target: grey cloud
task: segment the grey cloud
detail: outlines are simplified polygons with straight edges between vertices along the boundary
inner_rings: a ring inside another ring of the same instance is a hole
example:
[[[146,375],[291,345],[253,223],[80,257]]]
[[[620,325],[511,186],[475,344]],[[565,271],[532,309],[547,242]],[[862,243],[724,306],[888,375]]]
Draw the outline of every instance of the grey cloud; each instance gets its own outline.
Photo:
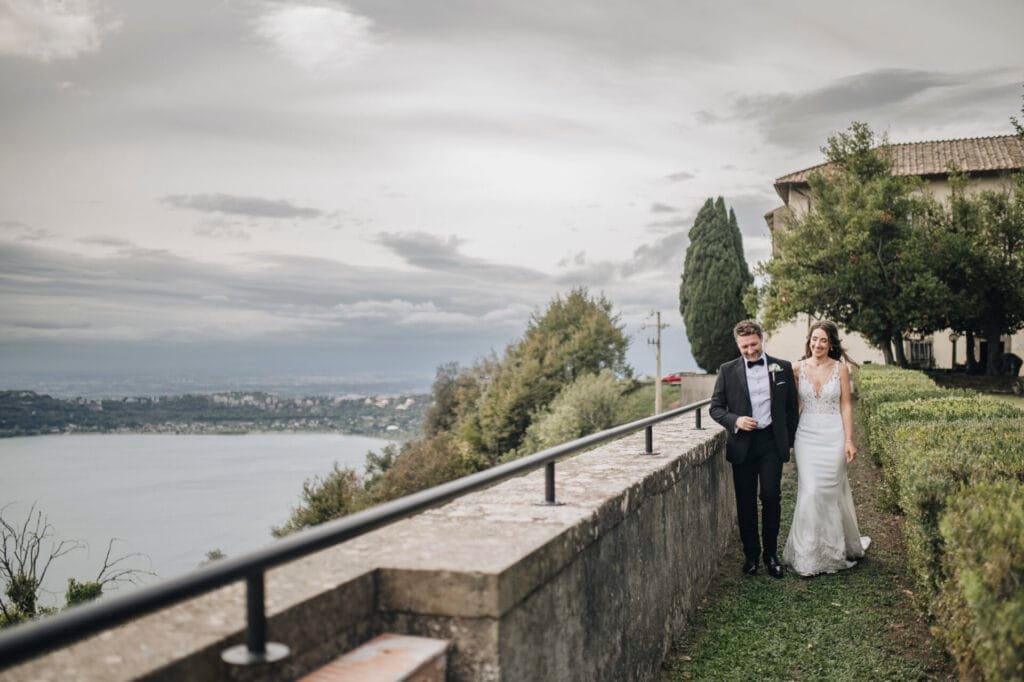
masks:
[[[646,12],[638,12],[634,3],[621,1],[596,4],[583,0],[564,0],[556,5],[497,0],[488,3],[486,13],[472,0],[429,0],[413,3],[396,0],[349,0],[348,5],[374,19],[379,25],[428,36],[432,39],[468,35],[478,39],[483,35],[502,41],[518,35],[540,36],[562,45],[569,44],[574,50],[586,49],[596,54],[631,63],[666,54],[697,54],[707,58],[727,52],[728,48],[723,42],[729,27],[723,23],[714,25],[702,21],[702,31],[689,31],[685,40],[680,40],[679,26],[694,23],[693,9],[679,3],[659,2],[654,10],[658,20],[649,21]]]
[[[763,193],[752,193],[725,197],[726,205],[734,210],[741,233],[746,237],[768,237],[768,230],[763,216],[766,212],[779,206],[781,202],[775,194],[767,191]]]
[[[567,286],[585,285],[592,287],[608,287],[619,284],[636,275],[671,272],[681,265],[688,239],[687,231],[678,231],[663,236],[650,243],[640,245],[634,251],[631,258],[618,261],[603,261],[591,263],[577,262],[578,267],[561,275],[557,280],[560,285]]]
[[[572,255],[568,255],[560,260],[557,265],[560,267],[568,267],[570,264],[580,268],[586,264],[586,251],[580,251]]]
[[[322,258],[273,254],[248,254],[248,265],[239,269],[195,261],[155,249],[124,249],[111,256],[91,258],[35,246],[15,244],[0,250],[0,303],[0,344],[5,349],[0,371],[40,357],[42,350],[72,345],[85,354],[105,352],[103,363],[124,369],[135,361],[140,369],[149,367],[175,344],[178,370],[188,364],[215,369],[214,356],[229,364],[246,357],[259,369],[290,367],[302,357],[304,370],[396,368],[394,358],[430,375],[435,364],[449,360],[469,361],[505,344],[521,333],[530,313],[570,286],[584,284],[606,292],[621,311],[671,304],[671,297],[649,277],[625,284],[623,274],[676,273],[674,260],[682,257],[683,236],[677,233],[638,248],[629,261],[594,263],[557,279],[538,273],[535,280],[501,278],[502,264],[461,263],[456,238],[430,240],[419,234],[404,242],[408,251],[418,242],[420,253],[432,251],[451,270],[407,270],[351,265]],[[483,266],[492,277],[483,287],[478,279],[459,275]]]
[[[340,333],[368,344],[381,339],[411,343],[400,326],[414,323],[418,334],[437,336],[467,331],[492,339],[498,327],[507,331],[522,326],[515,313],[542,302],[552,293],[551,282],[535,287],[495,280],[486,289],[471,281],[454,282],[448,274],[404,272],[383,268],[365,268],[317,258],[262,255],[252,255],[249,266],[241,270],[193,261],[160,251],[140,249],[102,258],[84,258],[50,249],[16,245],[0,250],[0,271],[15,276],[0,280],[0,320],[25,320],[14,332],[9,322],[0,329],[0,342],[33,337],[33,333],[81,330],[83,321],[91,321],[90,339],[116,338],[218,342],[234,337],[272,341],[283,336],[293,341],[304,338],[325,338]],[[354,328],[338,310],[390,307],[411,313],[400,319],[383,316]],[[56,319],[61,324],[45,326]]]
[[[538,271],[522,267],[490,262],[483,259],[466,256],[458,250],[463,241],[454,235],[444,238],[432,234],[420,232],[402,233],[383,232],[377,235],[376,241],[402,258],[409,264],[427,270],[447,273],[480,279],[506,281],[510,280],[538,282],[548,280],[548,276]]]
[[[15,238],[19,241],[40,241],[52,238],[58,235],[52,231],[43,228],[23,226]]]
[[[653,232],[664,232],[668,230],[673,230],[678,227],[691,226],[694,218],[676,218],[660,221],[654,221],[647,224],[648,229]]]
[[[690,180],[695,178],[697,176],[695,174],[685,171],[680,171],[666,176],[667,179],[674,182],[680,182]]]
[[[1009,77],[1001,70],[969,73],[949,73],[904,69],[880,69],[838,79],[826,86],[800,93],[786,93],[739,96],[734,101],[733,107],[737,118],[756,121],[767,141],[778,146],[804,150],[820,147],[832,132],[846,128],[852,120],[869,120],[874,115],[885,115],[888,123],[900,123],[904,118],[919,128],[933,121],[947,124],[980,98],[988,101],[1007,94]]]
[[[88,322],[80,323],[72,323],[63,321],[45,320],[19,319],[10,319],[4,321],[4,325],[10,327],[16,327],[25,329],[46,331],[49,330],[90,330],[94,328],[93,324]]]
[[[559,286],[566,287],[586,286],[593,288],[603,288],[613,284],[619,279],[621,264],[607,261],[585,264],[558,277],[556,281]]]
[[[27,225],[19,221],[13,220],[4,220],[0,222],[0,228],[5,229],[15,229],[27,227]]]
[[[800,94],[785,93],[766,95],[742,96],[736,99],[735,106],[741,115],[749,117],[763,111],[774,116],[787,116],[794,118],[807,115],[842,114],[852,111],[861,111],[906,100],[929,89],[963,83],[962,77],[934,72],[900,69],[881,69],[842,78],[826,86]]]
[[[654,202],[649,210],[653,213],[677,213],[680,209],[676,207],[658,202]]]
[[[677,266],[681,269],[682,263],[688,243],[688,235],[686,231],[680,231],[665,235],[652,243],[642,245],[635,249],[632,260],[623,265],[622,270],[623,275],[628,277],[640,273],[655,271]]]
[[[709,110],[701,110],[695,113],[694,118],[699,125],[712,125],[718,123],[724,119],[714,112]]]
[[[299,219],[308,219],[320,217],[323,213],[319,210],[306,207],[296,206],[285,200],[272,200],[256,197],[247,197],[218,193],[213,194],[169,195],[162,198],[161,202],[174,208],[187,209],[208,213],[217,213],[229,215],[238,215],[259,218],[284,219],[290,218]]]
[[[209,223],[194,228],[193,232],[197,235],[218,239],[222,239],[238,241],[248,241],[251,237],[248,231],[239,228],[231,224]]]
[[[0,45],[0,54],[30,59],[45,63],[57,60],[73,60],[84,54],[95,52],[100,48],[103,33],[117,30],[120,26],[120,20],[110,17],[101,3],[82,2],[40,3],[29,0],[7,0],[4,9],[4,38]]]
[[[114,236],[104,235],[93,235],[77,239],[76,241],[83,244],[90,245],[113,247],[118,248],[128,248],[135,245],[128,240]]]

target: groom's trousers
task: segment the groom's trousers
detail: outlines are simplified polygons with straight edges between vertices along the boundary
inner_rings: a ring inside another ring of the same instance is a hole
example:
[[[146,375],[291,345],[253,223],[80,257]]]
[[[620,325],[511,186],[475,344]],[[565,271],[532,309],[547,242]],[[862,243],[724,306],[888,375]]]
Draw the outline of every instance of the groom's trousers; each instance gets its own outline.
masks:
[[[733,464],[734,481],[739,529],[745,555],[748,560],[757,561],[762,554],[762,546],[758,536],[757,496],[760,489],[762,512],[760,539],[763,543],[763,557],[776,556],[781,515],[781,485],[782,463],[774,439],[771,426],[765,429],[754,431],[746,459],[741,464]]]

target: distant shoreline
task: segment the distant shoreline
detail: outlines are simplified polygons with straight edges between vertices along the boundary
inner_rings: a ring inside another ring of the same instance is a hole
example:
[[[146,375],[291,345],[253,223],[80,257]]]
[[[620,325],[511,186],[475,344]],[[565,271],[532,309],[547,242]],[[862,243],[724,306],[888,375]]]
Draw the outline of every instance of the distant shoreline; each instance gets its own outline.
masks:
[[[251,433],[332,433],[406,441],[419,435],[431,397],[423,394],[341,398],[322,396],[282,397],[262,392],[236,392],[150,397],[131,397],[119,399],[57,398],[31,391],[0,391],[0,438],[74,433],[131,434],[225,435]]]
[[[215,425],[191,424],[193,425],[179,425],[183,428],[122,429],[98,430],[72,429],[53,431],[41,431],[30,433],[16,433],[0,432],[0,439],[11,438],[51,436],[86,435],[236,435],[316,434],[367,437],[384,440],[403,441],[415,436],[396,431],[386,432],[355,432],[324,428],[269,428],[255,425],[251,428],[238,428]]]

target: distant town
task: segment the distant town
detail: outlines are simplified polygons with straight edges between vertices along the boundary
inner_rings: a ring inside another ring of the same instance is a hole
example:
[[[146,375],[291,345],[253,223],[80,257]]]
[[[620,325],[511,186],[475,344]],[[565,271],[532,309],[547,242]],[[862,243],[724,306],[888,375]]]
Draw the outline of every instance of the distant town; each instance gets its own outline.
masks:
[[[29,391],[0,391],[0,437],[69,433],[118,433],[231,434],[251,432],[332,432],[402,440],[417,436],[430,401],[430,394],[331,397],[327,396],[283,397],[263,392],[229,392],[208,394],[110,399],[75,398],[64,399]]]

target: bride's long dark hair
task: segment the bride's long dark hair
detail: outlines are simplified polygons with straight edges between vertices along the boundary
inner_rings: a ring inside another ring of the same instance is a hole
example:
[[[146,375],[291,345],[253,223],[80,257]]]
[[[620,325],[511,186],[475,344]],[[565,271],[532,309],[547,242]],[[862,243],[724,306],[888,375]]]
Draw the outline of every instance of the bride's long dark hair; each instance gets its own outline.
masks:
[[[820,329],[826,333],[828,338],[829,344],[828,357],[838,361],[843,360],[854,366],[859,366],[855,362],[851,360],[842,346],[839,336],[838,328],[836,324],[828,320],[819,320],[812,323],[809,328],[805,345],[805,351],[803,359],[811,357],[810,342],[811,337],[814,331]]]

